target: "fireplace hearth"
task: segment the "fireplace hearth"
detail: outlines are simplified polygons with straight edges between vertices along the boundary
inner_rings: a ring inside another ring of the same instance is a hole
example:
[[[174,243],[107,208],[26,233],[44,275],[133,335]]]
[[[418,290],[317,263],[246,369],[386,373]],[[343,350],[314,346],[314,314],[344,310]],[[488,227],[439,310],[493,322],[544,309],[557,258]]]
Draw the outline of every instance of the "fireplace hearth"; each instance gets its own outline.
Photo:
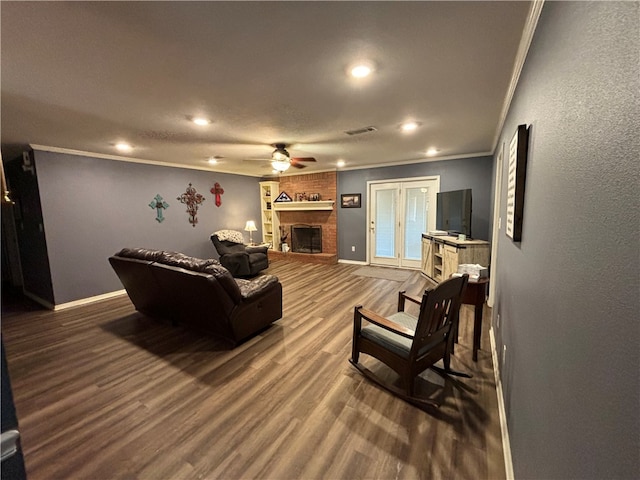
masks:
[[[291,226],[291,251],[295,253],[322,253],[322,227],[317,225],[296,224]]]

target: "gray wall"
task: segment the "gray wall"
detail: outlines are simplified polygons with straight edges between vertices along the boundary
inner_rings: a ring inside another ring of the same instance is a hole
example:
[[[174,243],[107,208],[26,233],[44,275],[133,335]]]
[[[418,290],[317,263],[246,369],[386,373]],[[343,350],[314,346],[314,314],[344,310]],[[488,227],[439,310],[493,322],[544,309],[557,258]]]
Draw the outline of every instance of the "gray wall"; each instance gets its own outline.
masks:
[[[501,358],[503,343],[507,348],[501,370],[515,475],[519,479],[569,479],[640,478],[639,290],[639,158],[639,11],[637,2],[546,2],[500,140],[507,146],[518,124],[532,124],[527,174],[522,242],[514,243],[501,231],[498,244],[497,295],[492,317]],[[502,180],[506,195],[506,161]],[[500,210],[504,224],[505,206]]]
[[[209,238],[211,232],[224,228],[241,230],[248,241],[248,233],[243,231],[247,219],[253,219],[260,225],[258,178],[211,172],[133,163],[40,151],[35,151],[35,157],[39,189],[55,304],[63,303],[121,289],[122,286],[107,261],[108,257],[124,247],[142,247],[177,251],[203,258],[218,258]],[[198,224],[194,227],[189,223],[185,205],[175,199],[183,193],[190,182],[206,199],[197,212]],[[155,219],[157,213],[148,206],[158,192],[170,206],[164,212],[165,220],[160,224]],[[213,196],[209,191],[216,181],[224,188],[221,207],[216,207]],[[261,238],[261,231],[254,232],[255,239]]]
[[[362,193],[362,209],[343,209],[338,207],[338,258],[343,260],[366,261],[366,247],[367,227],[366,223],[367,201],[367,182],[387,179],[392,180],[396,179],[440,175],[440,191],[446,191],[472,188],[472,234],[474,238],[489,240],[489,230],[491,205],[492,157],[478,157],[454,160],[427,162],[401,166],[375,168],[363,170],[339,171],[337,179],[338,200],[341,194]],[[351,246],[356,246],[356,252],[351,252]]]

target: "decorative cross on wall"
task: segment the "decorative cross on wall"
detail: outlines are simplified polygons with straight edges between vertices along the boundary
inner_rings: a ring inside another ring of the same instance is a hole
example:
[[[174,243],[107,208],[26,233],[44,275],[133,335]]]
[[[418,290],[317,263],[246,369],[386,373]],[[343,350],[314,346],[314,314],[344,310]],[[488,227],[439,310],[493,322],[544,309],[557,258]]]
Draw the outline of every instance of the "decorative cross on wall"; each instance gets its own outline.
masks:
[[[195,189],[190,182],[186,190],[187,191],[177,198],[180,202],[187,205],[187,210],[186,210],[189,215],[189,224],[190,222],[194,228],[198,222],[196,215],[200,204],[201,204],[206,200],[202,195],[197,193]]]
[[[149,205],[153,209],[157,210],[157,215],[156,219],[160,224],[164,219],[162,210],[168,208],[169,204],[165,202],[160,194],[157,194]]]
[[[210,192],[215,195],[215,204],[218,208],[219,207],[221,206],[221,195],[224,194],[224,191],[218,182],[216,182],[213,188],[211,188]]]

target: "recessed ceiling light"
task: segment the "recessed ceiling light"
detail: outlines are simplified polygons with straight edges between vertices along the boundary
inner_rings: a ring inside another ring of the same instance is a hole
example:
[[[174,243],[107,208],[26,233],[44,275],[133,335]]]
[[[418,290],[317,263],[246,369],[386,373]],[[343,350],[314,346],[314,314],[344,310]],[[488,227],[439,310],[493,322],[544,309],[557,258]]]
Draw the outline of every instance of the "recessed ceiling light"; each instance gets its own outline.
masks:
[[[418,128],[419,124],[416,122],[411,121],[413,122],[407,122],[401,125],[401,129],[405,132],[412,132],[416,130]]]
[[[433,148],[429,148],[426,153],[428,156],[432,156],[436,155],[439,151],[438,149],[431,147]]]
[[[208,159],[208,163],[211,164],[217,164],[218,162],[218,161],[217,157],[213,156]]]
[[[116,149],[123,152],[128,152],[132,150],[132,146],[130,144],[123,142],[118,142],[115,146]]]
[[[203,117],[194,117],[192,120],[192,122],[198,125],[203,126],[209,125],[212,122],[208,119]]]
[[[372,67],[368,65],[364,64],[360,64],[353,67],[350,72],[353,77],[360,78],[366,77],[372,73]]]
[[[344,167],[346,163],[344,160],[341,159],[336,162],[337,167]]]

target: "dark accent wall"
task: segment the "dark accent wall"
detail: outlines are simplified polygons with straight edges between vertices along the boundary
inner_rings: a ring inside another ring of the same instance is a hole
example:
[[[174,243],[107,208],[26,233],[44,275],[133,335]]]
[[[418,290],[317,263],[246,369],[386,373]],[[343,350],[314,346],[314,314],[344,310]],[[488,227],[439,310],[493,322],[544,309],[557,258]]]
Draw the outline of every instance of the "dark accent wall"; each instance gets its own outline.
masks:
[[[522,242],[514,243],[501,231],[499,236],[497,270],[492,274],[498,285],[493,316],[515,476],[522,479],[640,479],[640,322],[640,227],[640,144],[639,91],[640,28],[639,2],[545,2],[500,140],[507,147],[519,123],[532,125],[526,183]],[[502,191],[506,194],[508,156],[505,151]],[[506,209],[501,207],[503,226]],[[507,348],[502,363],[503,345]]]
[[[338,176],[338,197],[337,201],[338,215],[338,258],[344,260],[365,261],[367,232],[366,217],[368,205],[367,181],[389,180],[440,175],[440,191],[446,191],[471,188],[473,197],[472,234],[474,238],[489,240],[490,211],[491,207],[492,157],[476,157],[455,160],[426,162],[408,165],[357,170],[339,171]],[[357,209],[352,208],[344,209],[339,206],[340,195],[348,193],[362,193],[362,207]],[[356,252],[351,252],[351,246],[356,246]]]
[[[248,242],[248,233],[243,231],[246,221],[251,218],[260,226],[258,178],[212,172],[101,159],[84,156],[35,151],[38,186],[54,300],[55,305],[119,290],[123,288],[107,261],[108,257],[124,247],[142,247],[177,251],[203,258],[218,258],[209,237],[212,232],[224,228],[242,230]],[[189,223],[185,205],[176,200],[186,189],[190,182],[206,199],[197,212],[198,224],[194,227]],[[157,193],[170,205],[164,212],[165,220],[161,223],[156,221],[156,213],[149,205]],[[221,207],[216,207],[213,196],[209,191],[216,181],[224,188]],[[257,239],[262,235],[259,231],[253,233]]]
[[[15,203],[11,208],[13,208],[17,239],[20,246],[19,253],[22,276],[22,286],[25,291],[51,304],[55,303],[44,228],[44,224],[35,166],[33,162],[33,152],[29,152],[32,169],[23,170],[23,157],[13,159],[7,163],[6,168],[7,178],[10,186],[11,196]],[[3,250],[3,255],[9,252]]]

